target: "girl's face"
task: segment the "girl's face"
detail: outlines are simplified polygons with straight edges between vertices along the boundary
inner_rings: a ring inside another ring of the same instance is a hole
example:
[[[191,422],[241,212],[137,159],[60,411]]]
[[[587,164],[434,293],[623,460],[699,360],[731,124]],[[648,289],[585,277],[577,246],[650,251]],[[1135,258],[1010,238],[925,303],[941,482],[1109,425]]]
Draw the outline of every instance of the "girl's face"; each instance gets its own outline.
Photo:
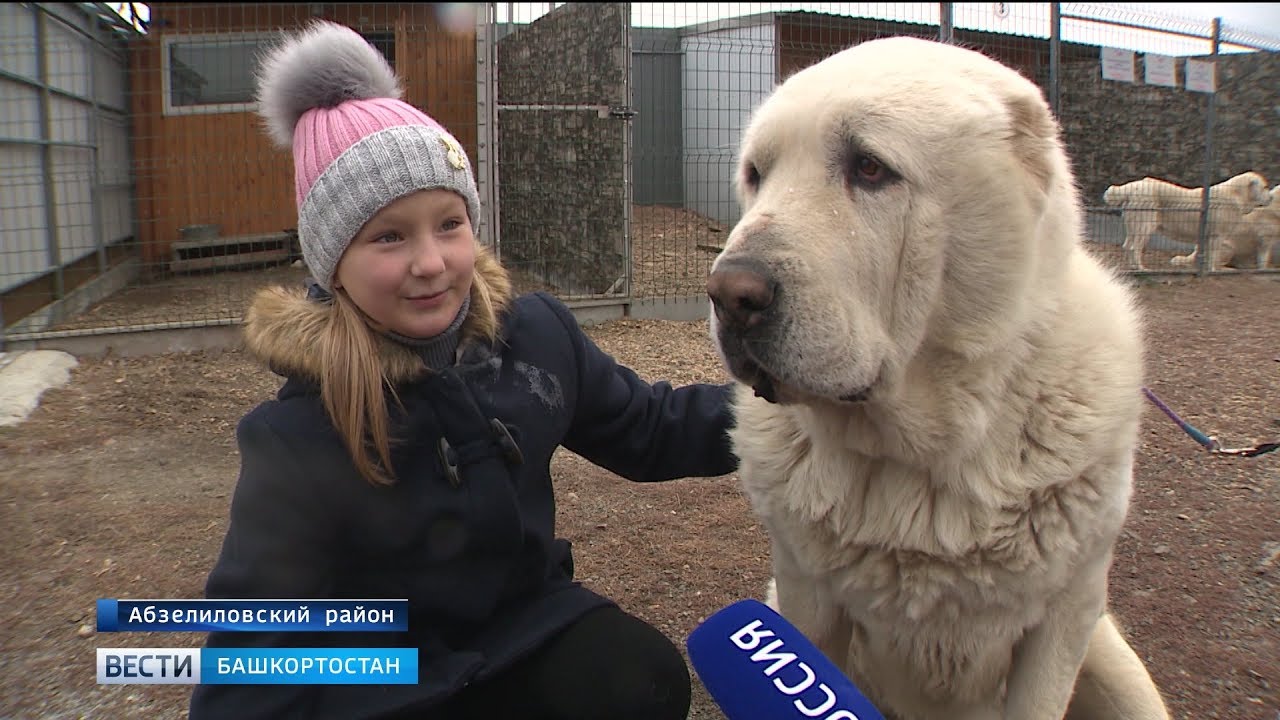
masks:
[[[373,320],[391,331],[409,337],[423,339],[438,335],[452,323],[470,291],[475,263],[475,239],[463,197],[449,190],[435,189],[418,191],[397,199],[380,210],[361,229],[345,251],[335,271],[334,287],[344,289],[355,304]]]

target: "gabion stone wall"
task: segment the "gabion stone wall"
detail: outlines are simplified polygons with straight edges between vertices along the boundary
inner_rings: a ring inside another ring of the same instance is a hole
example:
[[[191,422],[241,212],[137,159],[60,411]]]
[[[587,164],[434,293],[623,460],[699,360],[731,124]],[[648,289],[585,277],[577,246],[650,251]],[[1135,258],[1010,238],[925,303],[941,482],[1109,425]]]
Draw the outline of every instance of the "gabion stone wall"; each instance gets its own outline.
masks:
[[[1085,204],[1101,206],[1106,187],[1152,175],[1190,188],[1203,185],[1208,95],[1183,89],[1102,80],[1098,62],[1063,64],[1061,75],[1061,123]],[[1269,52],[1219,56],[1218,89],[1215,112],[1215,183],[1250,169],[1264,174],[1273,185],[1280,182],[1280,55]],[[1177,63],[1177,81],[1184,82],[1184,60]],[[1143,76],[1141,55],[1137,62],[1137,77]]]
[[[626,6],[622,4],[573,4],[565,5],[501,40],[498,45],[500,246],[503,262],[521,279],[550,286],[563,297],[615,293],[625,288],[626,167],[627,120],[609,116],[609,108],[627,104]]]

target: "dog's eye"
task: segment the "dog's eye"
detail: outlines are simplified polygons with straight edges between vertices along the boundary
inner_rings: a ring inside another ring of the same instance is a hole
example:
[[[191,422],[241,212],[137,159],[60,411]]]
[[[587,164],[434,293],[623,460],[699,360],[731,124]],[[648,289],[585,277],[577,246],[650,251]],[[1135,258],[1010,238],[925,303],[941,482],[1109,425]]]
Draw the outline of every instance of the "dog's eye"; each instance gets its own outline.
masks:
[[[888,179],[889,171],[885,166],[872,156],[859,154],[852,160],[855,180],[871,184],[876,184]]]
[[[756,166],[752,163],[748,163],[745,167],[743,177],[746,186],[752,190],[756,190],[760,183],[760,175]]]

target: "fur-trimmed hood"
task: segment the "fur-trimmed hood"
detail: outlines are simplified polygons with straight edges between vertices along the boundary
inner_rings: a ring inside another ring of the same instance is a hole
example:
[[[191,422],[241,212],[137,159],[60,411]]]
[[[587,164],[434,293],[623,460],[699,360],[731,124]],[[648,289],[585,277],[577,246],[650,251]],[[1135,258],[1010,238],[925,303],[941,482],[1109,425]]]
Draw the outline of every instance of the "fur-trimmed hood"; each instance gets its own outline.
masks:
[[[246,314],[244,326],[245,345],[249,352],[278,374],[316,380],[320,379],[323,362],[321,351],[334,304],[309,299],[305,288],[289,288],[273,286],[261,290],[255,295]],[[460,347],[474,341],[495,337],[501,324],[501,316],[511,299],[511,285],[507,272],[486,249],[478,246],[468,314],[462,325]],[[425,374],[428,370],[415,351],[379,333],[377,339],[384,377],[392,383],[407,381]]]

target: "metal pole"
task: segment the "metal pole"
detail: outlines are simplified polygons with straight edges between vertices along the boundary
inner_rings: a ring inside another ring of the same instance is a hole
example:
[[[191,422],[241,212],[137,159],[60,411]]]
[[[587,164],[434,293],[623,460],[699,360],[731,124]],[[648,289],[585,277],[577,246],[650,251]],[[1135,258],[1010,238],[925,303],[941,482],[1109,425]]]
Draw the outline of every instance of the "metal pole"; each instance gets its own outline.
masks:
[[[945,43],[952,43],[954,36],[953,7],[953,3],[939,3],[940,16],[939,25],[939,41]]]
[[[99,129],[102,118],[97,97],[97,69],[98,53],[92,45],[85,45],[88,68],[90,95],[92,99],[90,124],[91,164],[91,177],[90,194],[92,233],[96,248],[99,274],[104,274],[108,267],[105,236],[102,217],[102,185],[100,161],[101,157],[100,149],[102,141]]]
[[[633,283],[632,223],[633,195],[633,137],[634,128],[631,118],[624,115],[620,120],[622,125],[623,147],[623,234],[622,241],[623,272],[622,279],[624,287],[619,290],[629,299]],[[634,58],[631,33],[632,3],[624,3],[621,25],[623,48],[624,89],[622,100],[626,108],[634,109],[633,84]]]
[[[1210,255],[1208,232],[1208,215],[1210,204],[1210,189],[1215,176],[1214,167],[1216,163],[1214,141],[1217,80],[1216,57],[1213,68],[1214,83],[1213,92],[1208,93],[1205,132],[1205,158],[1198,239],[1197,266],[1197,273],[1200,278],[1207,275],[1212,265]],[[1219,50],[1221,27],[1221,18],[1214,18],[1212,22],[1211,55],[1218,56]]]
[[[1060,103],[1060,76],[1061,54],[1061,8],[1059,2],[1050,3],[1050,32],[1049,55],[1049,85],[1048,100],[1052,111],[1055,116],[1060,116],[1061,112]]]
[[[490,122],[491,191],[493,199],[493,208],[490,216],[493,226],[491,231],[496,258],[500,261],[502,257],[501,206],[501,169],[500,154],[502,145],[500,103],[501,94],[499,52],[501,40],[497,36],[497,5],[493,2],[489,22],[490,27],[489,36],[492,40],[489,51],[488,92],[490,100]],[[511,31],[513,8],[512,4],[508,3],[508,30]]]
[[[491,221],[492,202],[490,180],[490,122],[489,118],[491,101],[488,82],[490,45],[492,41],[490,15],[492,3],[484,3],[477,7],[475,16],[476,48],[477,134],[476,179],[483,209],[481,217],[475,221],[482,227],[476,228],[477,236],[492,244]]]
[[[44,144],[41,155],[42,163],[48,262],[54,272],[54,300],[63,299],[65,292],[65,279],[61,258],[57,211],[57,198],[53,167],[54,158],[52,144]],[[42,87],[39,106],[39,116],[43,141],[52,141],[51,95],[49,84],[47,25],[45,12],[36,12],[36,55],[38,76]]]

